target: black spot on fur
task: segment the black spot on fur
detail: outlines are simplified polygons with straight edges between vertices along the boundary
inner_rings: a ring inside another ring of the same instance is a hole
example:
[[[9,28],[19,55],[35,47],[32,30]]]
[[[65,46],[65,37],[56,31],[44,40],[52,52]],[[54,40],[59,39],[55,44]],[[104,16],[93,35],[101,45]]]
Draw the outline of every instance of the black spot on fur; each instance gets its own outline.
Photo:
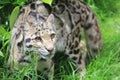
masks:
[[[81,28],[82,26],[84,29],[85,26],[83,21],[81,24]]]
[[[31,41],[31,40],[32,39],[28,38],[24,41],[27,43]]]
[[[62,28],[64,24],[65,23],[61,22],[59,24]]]
[[[80,0],[80,4],[81,3],[85,5],[86,5],[86,3]]]
[[[59,5],[58,6],[60,10],[62,14],[63,13],[65,9],[65,6],[61,4]]]
[[[69,48],[72,49],[74,48],[74,45],[73,45]]]
[[[24,27],[25,26],[21,25],[20,28],[24,29]]]
[[[71,7],[71,12],[74,13],[76,12],[76,8],[75,7]]]
[[[72,54],[74,52],[70,51],[69,54]]]
[[[72,57],[72,60],[77,60],[77,57],[73,56],[75,57]]]
[[[79,44],[77,40],[75,42],[75,48],[78,47]]]
[[[78,64],[81,64],[82,55],[80,53]]]
[[[83,15],[85,12],[86,11],[82,9],[81,11]]]
[[[94,25],[92,23],[89,23],[84,27],[86,31],[87,30],[89,29]]]
[[[98,52],[98,49],[97,48],[93,48],[92,51],[96,53]]]
[[[87,14],[86,19],[87,21],[89,17],[89,16]]]
[[[79,37],[79,33],[77,33],[76,32],[75,37]]]
[[[92,19],[96,18],[95,17],[94,13],[93,15],[92,13]]]
[[[79,50],[80,52],[79,48],[78,50],[74,50],[74,54],[79,54]]]
[[[81,35],[79,35],[79,42],[81,39]]]
[[[77,34],[79,34],[80,30],[80,28],[78,26],[75,32]]]
[[[31,11],[30,10],[29,15],[34,17],[36,21],[38,19],[38,15],[37,17],[38,13],[36,12]]]
[[[41,37],[35,37],[35,40],[38,41],[42,41]]]
[[[54,8],[53,9],[54,12],[58,14],[62,14],[64,12],[65,8],[65,6],[61,4],[60,3],[57,7],[56,9],[56,7]]]
[[[69,47],[71,47],[71,43],[69,43]],[[68,42],[67,41],[67,43],[68,43]]]
[[[25,11],[24,7],[23,10],[22,8],[19,14],[26,12]]]
[[[75,6],[79,9],[80,9],[80,5]]]
[[[23,41],[19,42],[18,42],[17,46],[20,47],[22,47],[23,43]]]
[[[34,10],[36,9],[36,7],[35,3],[31,3],[30,8]]]
[[[76,3],[76,1],[73,1],[72,4],[75,5]]]
[[[14,35],[16,35],[16,39],[18,39],[21,34],[21,30],[19,30],[19,32]]]
[[[87,7],[87,11],[91,12],[92,11],[88,8],[90,7]]]
[[[94,37],[93,36],[89,34],[88,37],[92,42],[94,39]]]

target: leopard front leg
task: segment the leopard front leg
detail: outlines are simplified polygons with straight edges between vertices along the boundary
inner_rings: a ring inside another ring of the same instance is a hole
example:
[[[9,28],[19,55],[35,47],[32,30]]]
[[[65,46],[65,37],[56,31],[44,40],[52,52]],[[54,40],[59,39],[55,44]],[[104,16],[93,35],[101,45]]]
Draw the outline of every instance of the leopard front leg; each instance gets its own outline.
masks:
[[[45,59],[41,58],[38,62],[37,70],[41,72],[43,72],[43,73],[47,78],[47,80],[53,80],[54,72],[54,64],[51,58],[47,59]]]
[[[77,42],[77,38],[76,40],[73,41],[75,42],[70,43],[72,42],[68,42],[69,47],[68,45],[66,48],[66,53],[73,62],[75,62],[76,65],[78,70],[80,70],[80,80],[82,80],[82,79],[84,76],[86,72],[86,68],[85,64],[87,64],[85,62],[87,54],[87,50],[86,45],[84,41],[80,41],[79,43],[79,39]]]

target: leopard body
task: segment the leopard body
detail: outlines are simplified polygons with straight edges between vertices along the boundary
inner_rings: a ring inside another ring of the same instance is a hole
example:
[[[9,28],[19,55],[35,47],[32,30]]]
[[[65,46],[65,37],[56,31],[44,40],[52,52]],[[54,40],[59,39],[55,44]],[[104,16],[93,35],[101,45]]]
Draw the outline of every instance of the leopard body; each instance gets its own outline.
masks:
[[[86,71],[85,61],[87,57],[89,49],[91,52],[92,50],[92,54],[96,57],[99,50],[102,50],[102,42],[101,35],[97,19],[95,15],[91,9],[83,2],[79,0],[62,0],[54,2],[52,6],[52,10],[49,14],[49,12],[41,1],[37,0],[30,3],[26,5],[22,8],[19,16],[14,26],[12,31],[11,42],[11,50],[9,60],[9,64],[12,64],[12,62],[20,66],[24,63],[30,64],[31,62],[28,55],[32,55],[36,53],[39,57],[38,62],[38,70],[47,72],[45,74],[49,74],[51,68],[54,64],[52,60],[53,57],[56,51],[62,51],[76,64],[77,68],[81,71],[81,76],[84,76]],[[86,44],[85,41],[82,41],[82,32],[84,29],[86,40]],[[12,67],[17,68],[15,65]],[[46,65],[44,66],[40,65],[42,64]],[[29,57],[32,58],[33,56]]]

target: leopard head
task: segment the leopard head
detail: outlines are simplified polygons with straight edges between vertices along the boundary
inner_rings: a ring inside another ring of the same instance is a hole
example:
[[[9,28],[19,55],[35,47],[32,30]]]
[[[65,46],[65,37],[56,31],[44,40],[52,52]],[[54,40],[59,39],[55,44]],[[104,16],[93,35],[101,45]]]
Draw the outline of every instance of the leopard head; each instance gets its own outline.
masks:
[[[38,31],[33,34],[35,35],[31,35],[31,39],[26,42],[30,42],[30,44],[27,44],[30,46],[31,44],[31,47],[35,49],[35,51],[36,49],[39,54],[40,52],[40,55],[44,58],[48,56],[53,54],[55,50],[56,36],[54,27],[53,23],[54,21],[54,17],[53,14],[49,15],[45,22],[42,23],[44,24],[38,25],[37,30]]]

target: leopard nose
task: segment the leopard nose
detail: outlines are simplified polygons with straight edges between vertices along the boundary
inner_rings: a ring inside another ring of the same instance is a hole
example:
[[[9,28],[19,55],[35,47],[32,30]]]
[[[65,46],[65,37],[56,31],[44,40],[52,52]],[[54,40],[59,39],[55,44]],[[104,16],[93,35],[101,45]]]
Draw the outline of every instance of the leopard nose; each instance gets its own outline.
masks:
[[[51,52],[55,49],[51,47],[52,48],[47,48],[46,47],[47,51]]]

